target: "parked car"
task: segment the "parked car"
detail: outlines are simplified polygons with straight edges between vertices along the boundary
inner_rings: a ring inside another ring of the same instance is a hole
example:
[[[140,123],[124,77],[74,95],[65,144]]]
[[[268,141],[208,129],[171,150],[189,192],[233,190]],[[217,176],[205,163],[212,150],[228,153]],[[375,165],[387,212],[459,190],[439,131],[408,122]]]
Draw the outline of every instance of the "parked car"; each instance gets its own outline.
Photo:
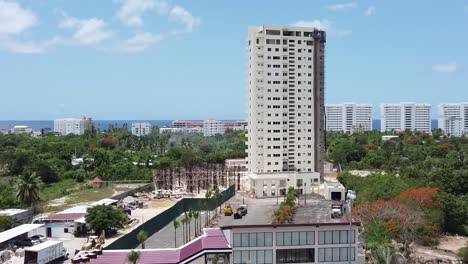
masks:
[[[46,237],[42,235],[33,235],[35,236],[31,236],[30,238],[35,240],[39,240],[40,243],[45,242],[43,241],[47,241],[47,237]]]
[[[233,214],[233,218],[236,219],[242,219],[242,215],[238,210],[237,212]]]
[[[41,241],[34,239],[30,238],[26,238],[26,239],[19,240],[14,243],[16,246],[23,247],[28,247],[36,245],[41,243],[39,242]]]
[[[247,214],[247,205],[240,205],[237,210],[237,212],[241,213],[243,217],[244,216]]]

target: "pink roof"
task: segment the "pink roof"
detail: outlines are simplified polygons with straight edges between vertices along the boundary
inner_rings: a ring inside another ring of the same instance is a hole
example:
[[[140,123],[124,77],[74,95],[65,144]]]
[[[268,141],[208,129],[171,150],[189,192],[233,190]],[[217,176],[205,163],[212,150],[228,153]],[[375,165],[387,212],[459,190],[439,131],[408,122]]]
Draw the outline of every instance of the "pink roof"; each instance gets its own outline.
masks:
[[[102,183],[103,182],[99,177],[95,177],[92,181],[92,183]]]
[[[140,257],[137,264],[174,264],[189,260],[190,258],[203,255],[205,250],[218,250],[224,252],[231,253],[232,250],[220,228],[212,228],[210,229],[204,229],[204,234],[188,243],[178,248],[164,249],[150,249],[140,250]],[[96,259],[90,259],[90,264],[96,264],[98,263],[103,264],[126,263],[127,257],[130,250],[110,250],[108,251],[104,250],[102,255],[98,255]]]
[[[50,221],[73,221],[78,219],[86,215],[86,213],[65,213],[63,214],[52,214],[48,216],[45,220]]]

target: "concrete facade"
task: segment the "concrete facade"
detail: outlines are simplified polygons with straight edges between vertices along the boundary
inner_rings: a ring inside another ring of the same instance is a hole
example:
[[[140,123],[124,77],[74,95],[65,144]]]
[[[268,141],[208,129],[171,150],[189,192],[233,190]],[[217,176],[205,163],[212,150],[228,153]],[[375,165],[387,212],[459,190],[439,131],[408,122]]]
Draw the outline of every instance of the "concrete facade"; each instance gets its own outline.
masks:
[[[205,137],[217,135],[215,134],[224,134],[226,129],[225,126],[225,124],[221,121],[213,119],[209,119],[204,121],[203,122],[203,134]]]
[[[310,182],[311,178],[318,178],[323,169],[324,147],[324,90],[325,32],[308,27],[268,26],[249,26],[248,31],[247,55],[248,65],[248,122],[247,145],[249,176],[251,180],[251,191],[256,192],[257,198],[264,195],[263,189],[266,183],[268,189],[278,188],[280,181],[286,179],[286,188],[290,186],[297,186],[295,181],[299,179],[303,182]],[[272,179],[279,184],[272,185]]]
[[[68,134],[83,135],[85,130],[85,120],[78,118],[65,118],[61,119],[55,119],[54,122],[54,132],[58,133],[58,134],[63,136]]]
[[[442,129],[446,135],[455,136],[463,136],[468,134],[468,101],[463,103],[447,103],[438,105],[438,128]]]
[[[360,131],[372,131],[372,104],[367,104],[346,103],[342,104],[328,104],[325,106],[326,118],[326,131],[339,131],[348,133],[352,133]]]
[[[152,125],[148,122],[134,122],[136,123],[132,123],[132,127],[131,129],[132,135],[139,136],[145,136],[150,134],[152,129]]]
[[[381,132],[390,131],[402,131],[406,130],[422,132],[431,132],[431,105],[422,103],[385,103],[381,105]]]

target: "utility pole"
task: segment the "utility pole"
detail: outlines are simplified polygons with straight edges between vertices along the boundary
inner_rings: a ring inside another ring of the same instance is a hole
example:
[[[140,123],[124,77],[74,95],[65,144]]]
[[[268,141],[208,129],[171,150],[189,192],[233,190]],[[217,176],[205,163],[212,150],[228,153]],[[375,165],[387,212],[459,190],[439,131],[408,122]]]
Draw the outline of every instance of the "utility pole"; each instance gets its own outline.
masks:
[[[352,190],[348,190],[347,196],[349,203],[349,209],[350,213],[349,220],[349,252],[348,256],[349,264],[351,264],[351,260],[352,244],[352,209],[353,201],[356,197],[356,193]]]

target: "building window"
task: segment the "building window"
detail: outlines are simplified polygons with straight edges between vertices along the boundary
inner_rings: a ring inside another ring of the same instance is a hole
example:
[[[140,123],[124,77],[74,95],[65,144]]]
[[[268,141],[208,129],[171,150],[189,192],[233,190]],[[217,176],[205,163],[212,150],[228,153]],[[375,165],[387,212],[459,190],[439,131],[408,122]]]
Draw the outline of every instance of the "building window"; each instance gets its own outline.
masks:
[[[301,249],[277,249],[276,252],[276,263],[308,263],[315,262],[315,253],[313,248],[305,248]]]
[[[244,250],[234,250],[233,255],[234,255],[233,262],[235,264],[243,264],[247,263],[258,264],[272,264],[273,262],[273,251],[271,250],[250,250],[252,251]]]
[[[348,255],[349,247],[340,247],[338,248],[319,248],[318,250],[319,258],[319,262],[335,262],[348,261]],[[353,246],[351,249],[351,260],[354,261],[355,259],[355,249]]]
[[[348,231],[346,230],[338,230],[334,231],[320,231],[319,234],[319,245],[334,244],[345,244],[349,243],[348,240]],[[356,231],[352,230],[351,237],[351,243],[355,243],[355,232]]]
[[[315,235],[313,231],[311,232],[277,232],[276,235],[276,245],[279,246],[302,245],[313,245],[315,244],[314,237]]]
[[[234,243],[234,247],[259,247],[272,246],[273,244],[273,233],[271,232],[260,232],[256,233],[237,233],[233,234]]]
[[[64,228],[64,233],[69,233],[69,229],[68,228]]]

